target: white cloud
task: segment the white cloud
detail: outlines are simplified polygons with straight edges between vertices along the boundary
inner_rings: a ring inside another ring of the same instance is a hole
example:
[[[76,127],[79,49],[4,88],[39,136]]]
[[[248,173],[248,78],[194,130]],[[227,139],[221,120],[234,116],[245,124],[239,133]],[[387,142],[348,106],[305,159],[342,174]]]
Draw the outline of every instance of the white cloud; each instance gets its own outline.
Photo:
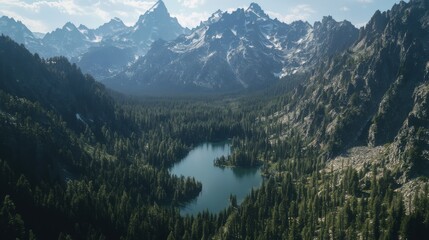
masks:
[[[193,28],[199,25],[201,21],[205,21],[212,15],[207,12],[203,12],[201,13],[197,12],[193,12],[190,14],[181,13],[179,14],[172,14],[172,16],[177,18],[180,24],[185,27],[192,28]]]
[[[308,21],[312,14],[316,12],[310,5],[306,4],[302,4],[294,7],[295,8],[290,9],[286,15],[281,14],[276,12],[268,11],[267,12],[270,16],[286,23],[290,23],[299,20]]]
[[[357,0],[357,2],[362,3],[369,4],[367,3],[371,3],[374,1],[372,0]]]
[[[12,0],[3,0],[0,2],[0,6],[5,5],[6,7],[10,7],[22,10],[31,11],[38,13],[44,8],[51,8],[56,9],[61,12],[71,15],[77,15],[85,13],[85,8],[79,5],[73,0],[55,0],[49,1],[45,0],[30,2],[32,3],[27,3],[21,0],[20,1]]]
[[[127,24],[131,25],[135,23],[140,15],[144,13],[157,2],[154,0],[102,0],[40,0],[36,1],[16,0],[0,0],[0,13],[22,20],[32,31],[44,32],[51,31],[68,21],[79,23],[86,23],[92,28],[97,27],[115,17],[119,17]],[[14,12],[14,15],[8,13],[5,11]],[[38,21],[33,20],[38,18]]]
[[[40,32],[44,33],[49,31],[49,30],[43,22],[41,21],[36,20],[23,17],[20,17],[21,21],[31,30],[34,29],[38,29],[38,32]],[[17,18],[18,20],[18,17]]]
[[[205,0],[178,0],[179,3],[186,7],[191,8],[197,8],[199,6],[203,5],[205,2]]]
[[[340,8],[340,11],[347,12],[350,10],[347,6],[344,6]]]
[[[94,11],[94,14],[104,21],[109,21],[111,18],[110,14],[106,11],[102,9],[98,8],[97,7]]]
[[[156,4],[156,1],[148,1],[130,0],[108,0],[112,5],[112,7],[127,8],[133,8],[143,13],[151,7]]]
[[[84,6],[80,6],[76,4],[73,0],[62,0],[64,1],[54,2],[49,2],[50,5],[51,3],[51,7],[53,7],[57,8],[64,13],[68,14],[69,15],[79,15],[81,16],[87,14],[86,10]]]
[[[0,10],[0,15],[3,15],[14,18],[16,21],[20,21],[25,25],[31,30],[35,29],[39,29],[36,31],[42,32],[46,32],[50,29],[47,29],[46,25],[41,21],[28,18],[24,17],[17,13],[12,11],[6,10]]]

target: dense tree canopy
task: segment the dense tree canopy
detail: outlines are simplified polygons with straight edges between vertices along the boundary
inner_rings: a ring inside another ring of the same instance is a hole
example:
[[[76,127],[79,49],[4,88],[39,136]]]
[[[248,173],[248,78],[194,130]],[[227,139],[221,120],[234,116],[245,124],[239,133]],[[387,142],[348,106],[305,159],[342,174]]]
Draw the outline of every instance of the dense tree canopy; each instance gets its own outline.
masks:
[[[402,195],[396,192],[396,172],[381,164],[368,165],[358,171],[350,167],[335,171],[326,170],[327,150],[312,147],[294,132],[286,138],[282,138],[284,127],[280,122],[270,121],[299,88],[299,83],[280,84],[275,94],[268,96],[265,92],[248,97],[230,96],[199,98],[159,98],[132,99],[111,95],[89,76],[85,76],[64,58],[40,59],[5,37],[0,37],[0,235],[3,239],[224,239],[417,239],[429,232],[429,187],[422,188],[405,207]],[[260,189],[252,191],[242,204],[238,206],[236,197],[231,196],[231,206],[220,213],[203,212],[193,216],[180,216],[178,206],[196,197],[203,187],[194,179],[170,175],[168,169],[194,146],[202,142],[223,140],[232,138],[233,152],[230,157],[218,159],[216,164],[241,167],[262,166],[265,180]],[[310,110],[323,116],[323,109],[314,105]]]

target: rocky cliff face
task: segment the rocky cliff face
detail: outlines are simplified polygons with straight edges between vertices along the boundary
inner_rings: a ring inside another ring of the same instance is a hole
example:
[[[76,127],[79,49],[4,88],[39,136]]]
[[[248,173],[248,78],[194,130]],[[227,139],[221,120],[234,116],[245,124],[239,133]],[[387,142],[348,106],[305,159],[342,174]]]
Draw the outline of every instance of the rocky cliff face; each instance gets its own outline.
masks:
[[[151,8],[140,17],[133,27],[127,27],[120,19],[115,18],[96,29],[91,29],[83,25],[77,27],[72,23],[68,23],[52,32],[48,33],[41,38],[37,38],[26,26],[21,23],[7,17],[0,18],[0,33],[9,36],[14,40],[25,45],[31,52],[36,53],[45,58],[57,56],[65,56],[70,60],[77,63],[86,73],[90,73],[99,80],[112,76],[123,70],[128,65],[134,62],[139,57],[146,54],[153,42],[161,39],[169,41],[174,39],[183,34],[187,33],[188,29],[182,27],[178,22],[176,18],[171,17],[163,1],[159,0]],[[113,53],[118,54],[118,58],[111,61],[106,60],[105,57],[110,57]]]
[[[246,9],[238,9],[231,13],[217,11],[212,17],[195,29],[189,35],[184,35],[171,42],[159,42],[152,47],[148,54],[116,77],[106,82],[107,85],[120,91],[137,94],[152,92],[174,93],[179,91],[186,92],[231,92],[252,89],[259,89],[275,82],[282,77],[304,72],[315,65],[322,59],[336,54],[351,46],[358,36],[358,30],[349,22],[337,22],[330,17],[324,19],[313,26],[302,21],[286,24],[270,18],[258,5],[253,3]]]
[[[2,16],[0,19],[0,34],[8,36],[13,39],[20,44],[24,44],[29,50],[34,52],[40,49],[44,49],[43,45],[40,43],[40,39],[37,38],[23,23],[19,21],[15,21],[15,19],[6,16]]]
[[[427,82],[426,83],[416,88],[413,97],[413,106],[412,110],[407,117],[393,143],[389,148],[390,152],[389,157],[390,162],[395,163],[400,165],[404,173],[401,178],[401,181],[404,182],[408,179],[421,175],[429,175],[429,114],[429,85]],[[427,73],[426,72],[426,82],[429,80]]]
[[[395,161],[420,162],[420,158],[410,157],[411,152],[427,160],[427,154],[414,146],[426,146],[420,149],[427,149],[427,133],[426,111],[429,51],[429,19],[428,2],[415,0],[408,3],[402,2],[396,5],[389,11],[382,13],[377,11],[370,22],[360,31],[358,40],[350,49],[326,62],[320,64],[308,82],[304,83],[292,92],[290,96],[291,100],[278,115],[282,117],[278,120],[286,125],[285,131],[286,135],[292,131],[296,131],[314,145],[319,145],[330,153],[336,154],[353,145],[361,145],[378,146],[394,142],[392,157]]]
[[[86,52],[90,46],[95,42],[94,37],[88,30],[85,26],[81,26],[79,30],[73,23],[68,22],[61,28],[59,28],[52,32],[45,35],[45,36],[42,40],[42,44],[49,46],[46,52],[42,52],[42,56],[65,56],[69,58],[75,57]]]

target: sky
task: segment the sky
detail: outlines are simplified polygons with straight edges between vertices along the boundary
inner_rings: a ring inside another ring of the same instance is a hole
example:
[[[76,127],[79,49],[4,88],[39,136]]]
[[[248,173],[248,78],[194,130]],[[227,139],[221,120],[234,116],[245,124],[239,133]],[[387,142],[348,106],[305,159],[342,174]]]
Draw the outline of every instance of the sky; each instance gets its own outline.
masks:
[[[316,21],[320,21],[323,17],[329,15],[338,21],[348,20],[358,27],[364,26],[370,19],[376,10],[386,11],[400,0],[252,0],[163,0],[172,16],[177,18],[182,26],[193,28],[210,16],[219,9],[223,11],[232,11],[238,8],[247,8],[251,2],[257,2],[269,16],[288,23],[298,20],[304,20],[312,24]],[[83,24],[90,28],[95,28],[115,17],[122,19],[126,25],[132,26],[145,11],[155,4],[157,0],[0,0],[0,15],[11,17],[24,23],[31,31],[45,33],[62,27],[66,22],[73,22],[76,26]]]

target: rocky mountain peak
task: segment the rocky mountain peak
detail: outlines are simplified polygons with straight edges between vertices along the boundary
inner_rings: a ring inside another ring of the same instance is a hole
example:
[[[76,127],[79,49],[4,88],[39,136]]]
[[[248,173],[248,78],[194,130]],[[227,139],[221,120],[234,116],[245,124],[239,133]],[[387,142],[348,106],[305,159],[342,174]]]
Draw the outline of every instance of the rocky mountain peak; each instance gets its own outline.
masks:
[[[269,19],[268,15],[264,12],[262,8],[256,3],[251,3],[247,10],[245,12],[248,14],[253,14],[260,18],[265,19],[263,20]]]
[[[246,11],[250,12],[250,11],[258,13],[264,13],[264,12],[260,6],[256,3],[252,2],[254,3],[251,3],[249,7]]]
[[[0,18],[0,27],[6,27],[13,28],[15,27],[22,30],[29,31],[28,29],[21,21],[17,20],[16,20],[12,17],[3,16],[1,17]]]
[[[33,50],[38,47],[37,39],[35,38],[33,34],[22,22],[18,21],[17,22],[14,18],[10,18],[6,16],[2,16],[0,19],[0,34],[3,34],[8,36],[15,40],[17,42],[21,44],[26,44],[29,49]]]
[[[72,23],[71,22],[67,22],[63,27],[63,28],[61,29],[66,30],[70,32],[73,31],[78,30],[76,26]]]
[[[314,27],[314,29],[322,29],[324,30],[331,29],[345,25],[346,25],[349,27],[354,27],[351,23],[345,20],[341,22],[337,22],[332,16],[324,16],[322,20],[323,21],[319,21],[315,22]]]
[[[11,22],[15,22],[14,18],[10,18],[6,16],[2,16],[1,18],[0,16],[0,21],[6,23]]]
[[[90,29],[86,26],[82,24],[81,24],[78,26],[78,30],[83,31],[89,31]]]
[[[186,31],[178,22],[176,18],[171,17],[163,1],[158,1],[148,10],[147,10],[145,14],[141,15],[139,19],[134,26],[131,32],[129,37],[139,46],[140,50],[140,55],[144,54],[149,48],[153,42],[159,39],[172,40],[176,38],[180,35],[186,32]]]
[[[206,25],[216,22],[220,19],[221,19],[224,13],[224,12],[219,9],[220,10],[218,10],[211,15],[208,20],[203,23]]]
[[[105,25],[112,25],[121,26],[125,27],[125,25],[122,20],[116,17],[114,18],[112,18],[109,22],[104,24]]]
[[[14,18],[10,18],[6,16],[2,16],[0,19],[0,27],[16,27],[20,29],[25,29],[25,31],[29,31],[25,25],[20,21],[16,21]]]
[[[334,20],[332,16],[328,15],[330,16],[324,16],[321,23],[323,24],[321,25],[334,25],[338,22]]]
[[[378,10],[377,10],[371,19],[368,25],[366,26],[368,27],[372,30],[376,32],[382,32],[386,26],[387,24],[387,17],[385,13],[382,13]]]
[[[240,8],[230,13],[218,11],[189,34],[178,38],[172,42],[152,45],[151,50],[142,58],[114,78],[108,80],[107,85],[120,91],[136,93],[140,91],[173,91],[176,87],[182,90],[224,92],[237,91],[248,89],[258,89],[274,82],[281,77],[304,72],[310,66],[316,63],[317,59],[334,54],[350,46],[357,37],[357,30],[351,25],[351,33],[335,26],[341,25],[331,18],[326,18],[323,25],[332,25],[325,34],[321,31],[313,34],[311,25],[306,22],[300,21],[288,24],[269,18],[258,4],[253,3],[246,9]],[[126,78],[128,86],[122,83]],[[336,39],[346,39],[340,41]]]
[[[171,17],[163,1],[158,1],[149,9],[142,15],[140,16],[138,22],[134,25],[137,26],[141,24],[144,24],[149,17],[162,18],[171,18]]]
[[[117,26],[126,27],[122,20],[116,17],[112,19],[107,23],[106,23],[99,27],[100,28],[104,26]]]
[[[163,1],[161,0],[160,0],[153,6],[152,7],[152,8],[147,11],[149,12],[153,11],[156,12],[154,11],[168,12],[168,11]]]
[[[95,29],[95,31],[98,35],[105,36],[109,36],[121,31],[125,30],[127,27],[123,22],[121,19],[115,17],[108,22]]]

